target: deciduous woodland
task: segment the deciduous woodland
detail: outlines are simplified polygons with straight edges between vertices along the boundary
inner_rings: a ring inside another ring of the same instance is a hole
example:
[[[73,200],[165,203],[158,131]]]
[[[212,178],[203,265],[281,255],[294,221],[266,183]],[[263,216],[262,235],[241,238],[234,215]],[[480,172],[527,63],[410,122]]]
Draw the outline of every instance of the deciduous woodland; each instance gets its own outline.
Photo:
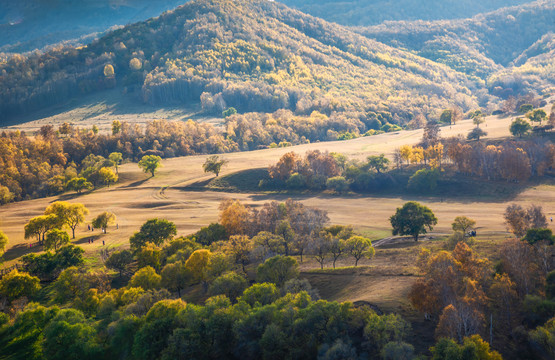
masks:
[[[0,127],[0,167],[0,360],[153,360],[188,359],[448,360],[555,359],[555,181],[555,59],[555,3],[551,0],[459,0],[339,1],[193,0],[163,13],[175,0],[149,4],[144,0],[21,1],[0,5],[0,34],[0,80]],[[41,45],[48,47],[25,53],[15,52]],[[87,29],[98,29],[101,33],[84,35]],[[285,6],[289,4],[312,15]]]

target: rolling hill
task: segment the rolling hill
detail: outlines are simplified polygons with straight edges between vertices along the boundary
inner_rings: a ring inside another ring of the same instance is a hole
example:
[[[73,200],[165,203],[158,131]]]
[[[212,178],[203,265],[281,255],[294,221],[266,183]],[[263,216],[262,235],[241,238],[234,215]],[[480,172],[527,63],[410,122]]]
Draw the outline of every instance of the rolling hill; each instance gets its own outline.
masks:
[[[83,43],[90,41],[110,28],[119,25],[124,25],[156,16],[165,11],[170,10],[183,3],[184,0],[151,1],[145,0],[43,0],[39,1],[31,0],[20,0],[16,1],[0,1],[0,52],[25,52],[62,42]]]
[[[531,0],[490,0],[486,1],[472,0],[428,0],[424,1],[406,0],[391,1],[387,0],[352,0],[348,1],[328,0],[281,0],[282,3],[317,17],[330,21],[349,26],[367,26],[380,24],[385,21],[408,20],[427,20],[458,19],[471,17],[480,13],[492,11],[504,7],[527,3]]]
[[[555,27],[555,2],[542,0],[527,4],[500,9],[486,14],[480,14],[468,19],[454,20],[389,22],[371,27],[359,28],[357,31],[375,40],[403,49],[410,50],[421,56],[446,65],[456,70],[487,81],[490,89],[497,87],[511,87],[514,93],[522,93],[533,90],[541,90],[553,85],[552,67],[554,62],[552,57],[549,61],[550,43]],[[533,74],[527,79],[527,72],[520,68],[528,58],[542,55],[544,54],[543,66],[528,66],[528,70],[533,67]],[[520,74],[512,77],[506,74]],[[520,76],[520,80],[514,78]]]
[[[274,2],[262,1],[198,0],[190,2],[163,15],[110,32],[87,46],[58,48],[45,53],[35,53],[28,56],[15,55],[0,61],[0,109],[4,123],[17,121],[18,115],[90,93],[118,87],[123,93],[139,94],[144,102],[157,106],[200,103],[205,113],[220,113],[225,108],[234,107],[241,112],[271,112],[281,108],[290,109],[299,114],[343,112],[355,112],[355,117],[370,111],[387,111],[397,123],[407,122],[417,113],[427,114],[454,104],[467,110],[489,101],[487,96],[477,99],[473,94],[483,86],[448,67],[357,34],[344,27],[326,22]]]

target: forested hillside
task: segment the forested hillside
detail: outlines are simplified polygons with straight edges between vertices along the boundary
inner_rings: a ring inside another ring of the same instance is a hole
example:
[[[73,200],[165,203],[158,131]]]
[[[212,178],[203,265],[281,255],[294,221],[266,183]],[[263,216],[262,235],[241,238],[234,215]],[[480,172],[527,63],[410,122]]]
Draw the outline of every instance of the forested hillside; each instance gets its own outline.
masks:
[[[364,26],[380,24],[385,21],[404,20],[426,20],[457,19],[471,17],[477,14],[494,10],[504,7],[527,3],[531,0],[490,0],[486,1],[472,0],[428,0],[424,1],[408,0],[391,1],[387,0],[352,0],[348,1],[328,0],[281,0],[280,2],[314,16],[330,21],[349,26]]]
[[[397,123],[409,122],[418,113],[427,114],[456,104],[466,111],[479,105],[472,92],[481,86],[470,81],[467,77],[444,66],[353,33],[345,28],[301,13],[276,2],[260,1],[200,0],[191,2],[162,16],[134,24],[112,32],[84,48],[65,48],[26,57],[15,55],[0,64],[0,112],[6,118],[64,101],[70,97],[114,87],[123,87],[125,91],[140,90],[145,102],[155,105],[200,102],[207,113],[218,113],[231,106],[242,112],[252,111],[269,112],[284,108],[300,114],[309,114],[315,110],[324,113],[355,111],[358,117],[369,112],[388,111]]]
[[[495,77],[487,83],[492,90],[497,86],[504,88],[508,87],[518,94],[533,90],[540,90],[552,84],[552,70],[546,65],[531,65],[526,69],[511,69],[513,62],[520,67],[528,58],[547,54],[553,48],[549,46],[555,26],[555,2],[543,0],[524,5],[506,8],[485,14],[481,14],[469,19],[446,21],[409,21],[389,22],[376,26],[357,29],[363,34],[369,37],[396,47],[413,51],[419,55],[448,66],[458,71],[486,80],[498,71],[505,75]]]
[[[165,11],[170,10],[186,1],[184,0],[169,0],[159,1],[137,0],[44,0],[40,1],[32,0],[20,0],[16,1],[0,1],[0,52],[25,52],[64,41],[74,41],[81,42],[94,37],[99,32],[103,32],[116,25],[124,25],[156,16]]]

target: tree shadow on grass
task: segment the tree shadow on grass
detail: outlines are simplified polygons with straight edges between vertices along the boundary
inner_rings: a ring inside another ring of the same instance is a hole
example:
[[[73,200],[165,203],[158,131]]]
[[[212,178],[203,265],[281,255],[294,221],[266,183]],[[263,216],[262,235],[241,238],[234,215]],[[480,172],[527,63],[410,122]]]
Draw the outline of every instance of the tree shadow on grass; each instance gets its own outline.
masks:
[[[33,247],[29,248],[29,243],[21,243],[13,246],[6,251],[3,256],[3,261],[10,261],[18,258],[25,255],[33,253],[38,253],[42,252],[45,248],[41,245],[37,245],[34,241],[33,243]]]

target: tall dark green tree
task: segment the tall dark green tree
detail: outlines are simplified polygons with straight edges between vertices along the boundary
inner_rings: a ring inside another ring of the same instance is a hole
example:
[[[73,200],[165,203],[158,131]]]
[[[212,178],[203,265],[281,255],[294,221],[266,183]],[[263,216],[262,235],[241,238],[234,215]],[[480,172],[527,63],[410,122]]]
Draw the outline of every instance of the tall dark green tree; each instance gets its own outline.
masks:
[[[389,218],[393,229],[393,235],[409,235],[413,236],[414,240],[417,241],[420,234],[425,234],[428,230],[432,230],[437,223],[437,219],[431,209],[416,202],[411,201],[404,204],[402,208],[397,208],[396,213]]]

